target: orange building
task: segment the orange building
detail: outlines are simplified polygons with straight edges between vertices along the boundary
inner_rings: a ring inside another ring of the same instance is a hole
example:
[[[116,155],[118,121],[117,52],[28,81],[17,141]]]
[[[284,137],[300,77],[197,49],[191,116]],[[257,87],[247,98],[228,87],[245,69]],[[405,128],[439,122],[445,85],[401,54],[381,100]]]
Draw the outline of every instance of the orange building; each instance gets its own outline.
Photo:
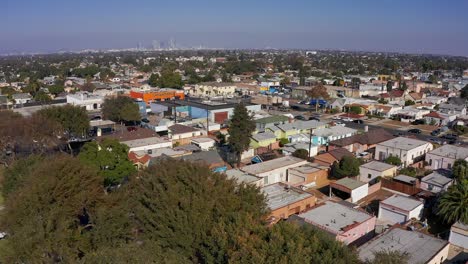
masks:
[[[178,99],[182,100],[186,97],[183,90],[155,90],[153,91],[130,91],[130,97],[134,98],[135,99],[140,99],[144,101],[148,104],[152,101],[161,101],[174,99]]]

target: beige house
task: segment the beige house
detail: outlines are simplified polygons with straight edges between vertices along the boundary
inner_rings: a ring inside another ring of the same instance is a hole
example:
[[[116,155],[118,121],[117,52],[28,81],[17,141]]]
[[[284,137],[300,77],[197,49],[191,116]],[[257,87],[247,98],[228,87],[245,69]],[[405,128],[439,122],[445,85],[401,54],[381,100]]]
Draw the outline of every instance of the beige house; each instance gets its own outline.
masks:
[[[393,177],[396,175],[397,167],[393,165],[378,161],[371,161],[360,166],[360,173],[359,180],[363,182],[370,182],[379,177]]]
[[[217,97],[215,96],[228,97],[233,96],[237,87],[235,84],[231,83],[205,82],[207,83],[201,83],[196,85],[187,92],[192,96],[203,97]]]

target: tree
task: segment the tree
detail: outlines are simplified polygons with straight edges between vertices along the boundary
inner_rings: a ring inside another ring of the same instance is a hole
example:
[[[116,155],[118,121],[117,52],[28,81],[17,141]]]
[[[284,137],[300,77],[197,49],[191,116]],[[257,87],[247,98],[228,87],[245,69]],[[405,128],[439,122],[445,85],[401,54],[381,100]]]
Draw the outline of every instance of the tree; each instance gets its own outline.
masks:
[[[56,85],[52,85],[48,87],[47,87],[50,93],[56,95],[57,95],[64,92],[64,86],[62,85],[54,84]]]
[[[352,106],[348,108],[348,112],[358,115],[362,113],[362,108],[358,106]]]
[[[428,79],[429,79],[429,82],[433,84],[437,84],[438,83],[438,79],[436,75],[430,75]]]
[[[307,160],[309,157],[309,155],[308,150],[304,149],[299,149],[295,150],[292,154],[292,156],[303,159]]]
[[[332,166],[331,172],[331,176],[336,179],[340,179],[346,177],[351,177],[359,175],[359,168],[361,164],[357,158],[353,156],[344,156],[339,162],[335,162]]]
[[[463,98],[468,100],[468,84],[466,85],[461,89],[460,94],[460,98]]]
[[[122,122],[139,121],[141,117],[140,114],[138,105],[131,98],[124,96],[120,96],[113,98],[106,98],[103,104],[102,109],[103,114],[105,118],[117,122]]]
[[[366,260],[365,264],[408,264],[409,258],[410,258],[410,254],[406,252],[402,252],[394,250],[395,251],[389,250],[382,250],[384,251],[379,251],[374,253],[374,258],[372,261],[368,260]]]
[[[329,97],[330,97],[325,86],[323,85],[324,84],[318,83],[312,87],[311,88],[311,89],[307,91],[307,95],[311,98],[320,99],[318,98],[329,99]]]
[[[64,132],[70,137],[85,136],[89,129],[89,119],[86,110],[81,107],[67,104],[62,106],[53,106],[42,109],[37,112],[35,116],[41,116],[48,119],[52,120],[60,125]]]
[[[378,101],[378,103],[383,104],[388,104],[388,100],[383,99],[385,98],[380,98]]]
[[[399,171],[399,175],[400,174],[406,175],[411,177],[415,177],[417,176],[417,172],[416,168],[411,167],[407,167],[402,169]]]
[[[38,155],[31,155],[29,157],[15,161],[12,165],[6,168],[4,172],[4,178],[1,184],[1,192],[5,198],[8,198],[9,194],[14,192],[23,186],[24,182],[27,177],[34,172],[33,170],[37,164],[38,164],[44,159]]]
[[[392,81],[388,81],[386,85],[387,92],[388,92],[392,91],[393,87],[393,82]]]
[[[154,87],[158,86],[159,82],[159,78],[160,78],[159,74],[157,74],[153,73],[153,75],[152,73],[148,81],[148,83],[149,85]]]
[[[468,180],[463,181],[459,182],[454,185],[450,186],[447,192],[443,193],[439,201],[438,209],[438,213],[446,222],[451,224],[458,221],[468,225]]]
[[[5,205],[4,214],[8,217],[1,217],[1,227],[10,235],[7,241],[10,250],[0,252],[1,257],[5,263],[50,262],[59,262],[70,263],[77,262],[82,254],[89,251],[92,247],[92,235],[96,218],[96,208],[104,197],[104,192],[100,180],[95,171],[81,164],[71,157],[66,156],[50,157],[38,164],[30,171],[21,187],[9,195]]]
[[[44,91],[40,91],[36,93],[34,97],[34,100],[37,102],[43,103],[47,103],[51,101],[52,100],[50,96],[46,93]]]
[[[84,145],[77,157],[84,163],[97,170],[102,177],[103,177],[105,186],[110,186],[118,184],[125,178],[128,177],[135,172],[135,168],[132,162],[128,158],[128,146],[121,144],[116,139],[104,139],[101,143],[93,142],[89,142]]]
[[[229,128],[229,142],[237,156],[237,162],[238,166],[240,165],[241,157],[242,152],[246,151],[249,147],[250,143],[250,138],[252,134],[255,130],[255,124],[252,119],[252,116],[248,113],[247,109],[241,101],[234,109],[234,113],[230,121]]]
[[[406,82],[403,82],[400,88],[401,90],[406,91],[408,88],[408,86]]]
[[[165,70],[161,72],[161,76],[157,79],[156,84],[158,84],[154,86],[162,87],[177,88],[181,88],[183,84],[182,81],[180,74],[176,72],[169,70]]]
[[[415,105],[415,102],[411,100],[406,100],[405,102],[405,106],[408,106]]]
[[[390,155],[385,160],[386,163],[393,165],[400,166],[402,163],[400,158],[396,156]]]
[[[81,90],[84,91],[91,93],[94,92],[94,91],[96,88],[94,84],[88,80],[87,81],[86,83],[82,85]]]
[[[453,168],[453,175],[457,181],[457,182],[461,182],[468,179],[468,162],[465,160],[461,159],[457,159],[454,163]]]

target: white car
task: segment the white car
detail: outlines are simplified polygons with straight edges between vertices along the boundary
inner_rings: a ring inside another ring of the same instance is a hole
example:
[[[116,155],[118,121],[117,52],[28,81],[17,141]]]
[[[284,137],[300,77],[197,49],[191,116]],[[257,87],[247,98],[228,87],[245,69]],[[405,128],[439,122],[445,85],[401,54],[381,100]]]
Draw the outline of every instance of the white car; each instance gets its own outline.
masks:
[[[343,119],[339,116],[335,116],[337,117],[333,117],[332,120],[339,120]]]
[[[345,126],[345,123],[344,123],[340,121],[335,121],[335,123],[334,121],[335,125],[340,126]]]
[[[343,121],[347,122],[351,122],[354,120],[348,117],[347,117],[343,119]]]

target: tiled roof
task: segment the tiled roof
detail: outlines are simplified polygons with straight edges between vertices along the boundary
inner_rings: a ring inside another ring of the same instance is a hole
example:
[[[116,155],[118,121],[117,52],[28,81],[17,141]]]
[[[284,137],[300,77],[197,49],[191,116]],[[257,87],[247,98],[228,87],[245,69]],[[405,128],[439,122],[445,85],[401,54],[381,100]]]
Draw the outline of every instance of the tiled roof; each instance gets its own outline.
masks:
[[[330,142],[331,145],[340,146],[346,146],[350,145],[354,143],[359,143],[363,145],[365,144],[370,145],[377,144],[384,141],[394,138],[394,136],[390,133],[383,129],[377,129],[375,130],[371,130],[368,132],[364,134],[355,135],[347,138],[337,140]]]

